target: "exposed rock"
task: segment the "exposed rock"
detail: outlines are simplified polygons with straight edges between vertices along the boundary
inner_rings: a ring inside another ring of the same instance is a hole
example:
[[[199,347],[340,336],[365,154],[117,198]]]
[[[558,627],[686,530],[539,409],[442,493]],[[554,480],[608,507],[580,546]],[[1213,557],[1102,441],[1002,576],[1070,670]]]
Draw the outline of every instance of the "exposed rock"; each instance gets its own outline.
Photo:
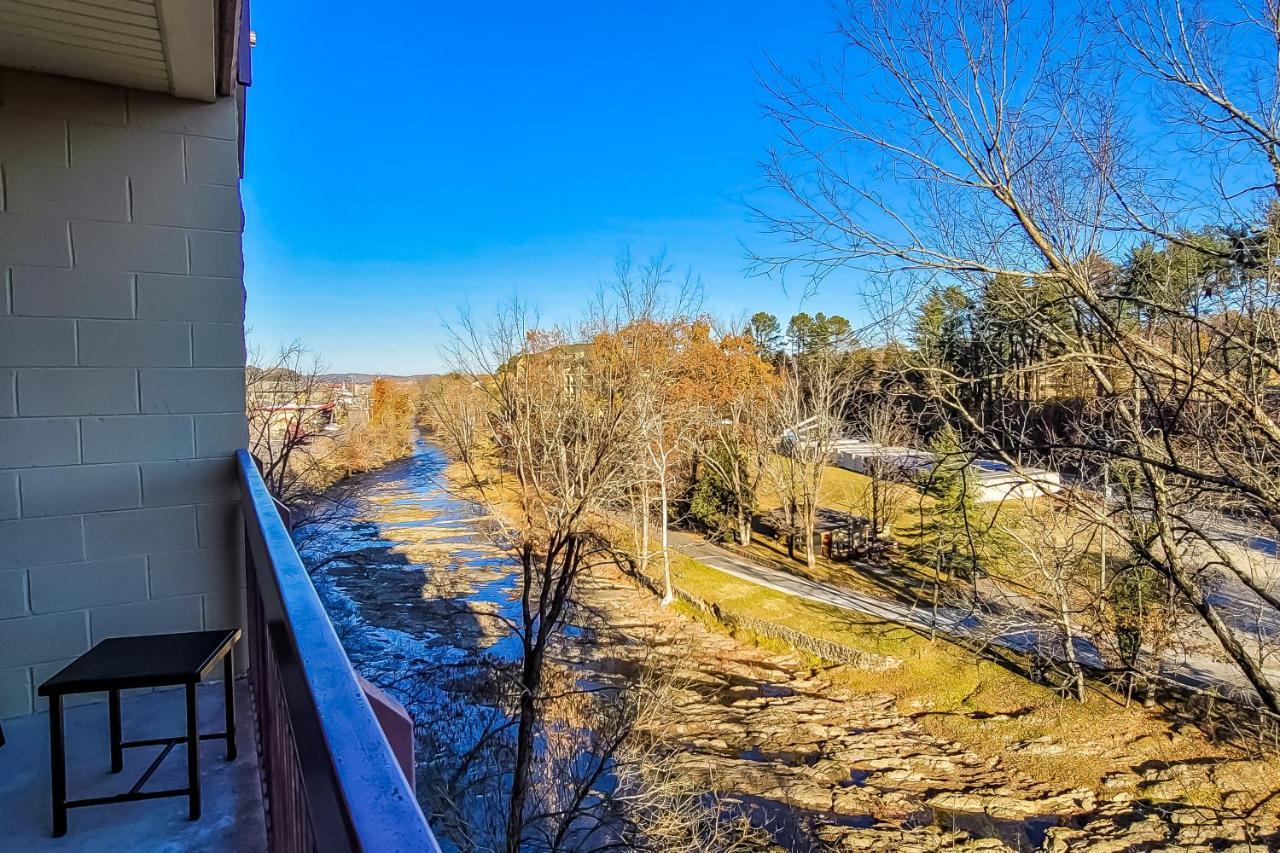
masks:
[[[835,850],[864,851],[871,853],[931,853],[938,850],[957,851],[1008,851],[1013,848],[996,839],[974,839],[964,832],[946,832],[936,826],[928,826],[908,829],[886,825],[868,828],[855,828],[836,826],[824,827],[818,830],[818,836]]]
[[[847,668],[816,671],[804,656],[748,646],[665,608],[607,567],[584,577],[578,591],[601,620],[578,625],[587,641],[566,636],[554,659],[573,678],[618,682],[649,666],[671,677],[670,704],[649,732],[656,742],[673,745],[672,769],[735,802],[762,802],[795,825],[796,838],[837,850],[913,852],[1032,850],[1046,824],[1061,819],[1067,824],[1048,829],[1042,849],[1061,853],[1226,848],[1251,842],[1264,850],[1267,832],[1275,830],[1274,810],[1249,822],[1230,814],[1172,804],[1126,803],[1135,788],[1142,800],[1175,800],[1204,783],[1204,768],[1162,764],[1106,776],[1103,783],[1110,801],[1099,805],[1090,789],[1067,789],[1021,775],[996,756],[982,757],[930,733],[885,694],[855,690]],[[377,625],[459,650],[485,646],[501,635],[496,601],[477,601],[474,592],[501,579],[501,560],[466,567],[452,530],[404,527],[404,545],[394,556],[382,547],[356,548],[326,571],[331,581],[361,587],[364,616]],[[1263,765],[1229,761],[1211,775],[1227,805],[1244,808],[1259,802]],[[1049,736],[1010,743],[1010,750],[1033,756],[1063,756],[1067,748]],[[1124,736],[1101,733],[1094,754],[1117,756]],[[1001,713],[973,719],[979,726],[1011,722],[1018,713]],[[909,703],[915,710],[934,707],[927,699]],[[468,618],[458,618],[460,601]]]
[[[1102,782],[1103,787],[1107,789],[1116,789],[1134,787],[1139,781],[1140,778],[1131,773],[1123,771],[1115,771],[1107,774],[1103,777]]]
[[[1275,821],[1259,820],[1250,821],[1213,810],[1186,806],[1146,806],[1136,803],[1128,805],[1106,805],[1091,814],[1080,827],[1056,827],[1048,830],[1043,849],[1048,853],[1117,853],[1134,850],[1180,851],[1184,850],[1253,851],[1274,849],[1279,838]]]

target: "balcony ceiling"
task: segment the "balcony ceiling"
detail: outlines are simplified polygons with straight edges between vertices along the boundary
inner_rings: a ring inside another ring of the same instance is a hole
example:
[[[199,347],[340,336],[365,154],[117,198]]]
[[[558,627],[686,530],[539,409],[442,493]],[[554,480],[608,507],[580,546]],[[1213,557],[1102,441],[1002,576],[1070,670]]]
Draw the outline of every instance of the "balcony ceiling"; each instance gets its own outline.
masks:
[[[217,0],[0,0],[0,65],[98,81],[204,101],[214,101],[217,87]]]

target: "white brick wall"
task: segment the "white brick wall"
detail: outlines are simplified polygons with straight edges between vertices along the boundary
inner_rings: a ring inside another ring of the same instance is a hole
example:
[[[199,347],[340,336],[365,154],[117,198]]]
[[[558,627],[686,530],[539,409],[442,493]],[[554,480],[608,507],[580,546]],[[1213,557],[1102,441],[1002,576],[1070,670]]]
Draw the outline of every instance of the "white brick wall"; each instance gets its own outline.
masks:
[[[239,625],[243,608],[243,579],[232,451],[246,442],[243,412],[244,318],[236,105],[230,98],[211,105],[0,68],[0,718],[35,710],[34,686],[101,637],[119,634]]]

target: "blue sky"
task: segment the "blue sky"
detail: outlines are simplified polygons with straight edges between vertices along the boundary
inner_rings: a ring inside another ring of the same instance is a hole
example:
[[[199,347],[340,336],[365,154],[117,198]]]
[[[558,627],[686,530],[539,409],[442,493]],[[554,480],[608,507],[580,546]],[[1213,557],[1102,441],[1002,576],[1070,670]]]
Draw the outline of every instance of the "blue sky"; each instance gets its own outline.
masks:
[[[627,247],[639,258],[664,249],[678,271],[691,270],[705,281],[705,308],[727,318],[765,308],[785,318],[800,308],[857,315],[855,291],[830,282],[805,301],[802,283],[747,277],[744,245],[767,244],[740,201],[761,185],[757,160],[773,135],[758,106],[761,96],[753,71],[769,54],[786,67],[801,68],[827,41],[832,15],[826,0],[779,2],[712,2],[386,3],[366,7],[327,0],[275,0],[254,5],[254,83],[248,101],[247,169],[244,182],[246,278],[251,337],[264,348],[298,338],[336,370],[403,373],[439,370],[443,323],[466,304],[478,315],[516,294],[556,320],[574,316],[611,274],[615,257]]]

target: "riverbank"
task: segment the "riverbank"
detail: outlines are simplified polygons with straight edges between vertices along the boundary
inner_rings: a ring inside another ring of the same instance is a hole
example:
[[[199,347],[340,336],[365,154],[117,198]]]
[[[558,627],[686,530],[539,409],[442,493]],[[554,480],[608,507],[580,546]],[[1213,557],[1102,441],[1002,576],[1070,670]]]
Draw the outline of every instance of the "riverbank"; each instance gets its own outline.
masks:
[[[1226,750],[1192,759],[1182,743],[1159,747],[1176,761],[1141,757],[1118,731],[1104,759],[1123,768],[1122,785],[1100,776],[1095,787],[1070,784],[1052,771],[1079,759],[1060,751],[1061,743],[1029,740],[1019,749],[981,749],[946,732],[946,721],[987,732],[990,745],[1033,723],[1017,708],[998,705],[1007,673],[940,654],[931,662],[898,639],[880,634],[881,654],[891,643],[904,665],[881,673],[825,664],[780,645],[731,636],[721,627],[677,608],[661,608],[655,597],[613,567],[597,566],[579,589],[581,604],[557,654],[556,668],[572,683],[617,684],[634,682],[642,672],[663,673],[662,704],[645,718],[640,734],[663,755],[664,769],[717,794],[719,804],[768,826],[778,842],[794,850],[1031,849],[1098,823],[1081,838],[1104,841],[1109,808],[1130,822],[1154,814],[1167,839],[1183,838],[1187,808],[1173,795],[1202,787],[1185,776],[1189,767],[1226,793],[1241,787],[1232,779],[1258,769],[1250,762],[1228,762]],[[461,490],[445,479],[443,458],[423,444],[410,456],[362,480],[362,497],[340,534],[307,556],[353,661],[366,676],[398,697],[419,723],[419,791],[443,834],[468,833],[500,792],[475,783],[493,756],[475,748],[506,719],[500,696],[485,695],[485,672],[500,671],[516,650],[503,618],[514,604],[511,560],[489,543],[483,511],[445,492]],[[874,629],[824,622],[831,614],[696,565],[680,563],[677,578],[726,606],[815,630],[824,623],[848,645],[866,641]],[[1226,824],[1215,809],[1196,805],[1200,825]],[[1130,805],[1136,795],[1168,803],[1158,810]],[[462,812],[441,806],[462,796],[477,807]],[[1044,759],[1038,770],[1022,766],[1018,755]],[[1251,827],[1227,827],[1240,840]],[[468,760],[473,774],[457,775]]]
[[[824,642],[866,653],[870,660],[899,659],[901,666],[834,667],[825,670],[839,687],[889,695],[895,711],[916,720],[926,733],[955,743],[986,761],[996,761],[1020,776],[1029,789],[1054,784],[1091,793],[1097,803],[1138,803],[1162,812],[1184,808],[1203,809],[1202,822],[1232,822],[1248,812],[1255,821],[1252,832],[1275,832],[1278,803],[1272,779],[1280,779],[1280,761],[1256,755],[1257,744],[1245,735],[1232,744],[1220,736],[1240,735],[1227,726],[1206,734],[1196,718],[1172,716],[1161,708],[1147,709],[1107,690],[1093,689],[1085,704],[1062,698],[1058,693],[941,638],[930,642],[920,631],[750,583],[676,551],[672,555],[674,584],[694,601],[711,607],[684,611],[686,616],[749,643],[804,652]],[[790,632],[815,641],[786,646],[775,639]],[[739,627],[755,622],[783,629],[765,633]],[[465,484],[466,472],[455,466],[450,476]],[[653,591],[656,576],[640,586]],[[657,572],[657,557],[652,557],[649,570]],[[1179,830],[1170,827],[1168,838],[1176,838]],[[813,664],[812,655],[801,654],[801,659]]]
[[[909,719],[922,733],[956,749],[1011,781],[1004,784],[963,785],[938,797],[926,796],[924,803],[957,809],[964,820],[980,814],[997,821],[1028,813],[1033,826],[1053,826],[1055,814],[1062,827],[1048,830],[1045,841],[1072,845],[1045,849],[1106,849],[1107,837],[1131,821],[1142,825],[1139,837],[1198,848],[1203,838],[1255,842],[1277,832],[1275,792],[1277,773],[1275,760],[1256,760],[1246,750],[1210,742],[1191,725],[1166,719],[1137,705],[1126,708],[1097,695],[1086,705],[1064,700],[991,662],[978,662],[967,651],[876,620],[853,620],[847,612],[789,596],[729,577],[682,555],[673,570],[677,586],[717,600],[717,610],[729,616],[728,624],[709,621],[710,628],[731,634],[735,614],[745,613],[903,661],[897,668],[818,667],[834,695],[879,696],[887,700],[886,716]],[[911,737],[896,742],[908,755],[918,748]],[[871,844],[871,837],[858,833],[858,844]],[[946,784],[935,778],[926,781],[926,787]],[[1222,834],[1213,837],[1208,828],[1218,827]]]
[[[736,563],[725,563],[712,546],[703,543],[696,547],[681,544],[672,569],[677,587],[697,599],[713,603],[730,625],[759,619],[813,639],[901,660],[903,665],[886,674],[867,673],[862,682],[891,692],[905,710],[928,714],[930,729],[987,755],[997,755],[1036,776],[1099,789],[1107,779],[1112,788],[1123,787],[1127,768],[1159,764],[1203,766],[1198,791],[1189,789],[1181,797],[1188,802],[1218,806],[1223,802],[1206,771],[1217,761],[1250,758],[1262,743],[1245,728],[1234,729],[1229,706],[1212,714],[1202,702],[1178,715],[1163,707],[1145,708],[1100,685],[1091,684],[1084,703],[1068,700],[1054,689],[1028,681],[1020,667],[1005,664],[1000,654],[985,659],[969,647],[957,645],[942,635],[930,642],[928,612],[914,612],[891,600],[852,601],[844,606],[828,601],[789,575],[774,583]],[[1273,757],[1258,764],[1280,776],[1280,763]],[[1139,795],[1143,779],[1129,779],[1129,792]],[[1271,790],[1256,790],[1258,798]]]

